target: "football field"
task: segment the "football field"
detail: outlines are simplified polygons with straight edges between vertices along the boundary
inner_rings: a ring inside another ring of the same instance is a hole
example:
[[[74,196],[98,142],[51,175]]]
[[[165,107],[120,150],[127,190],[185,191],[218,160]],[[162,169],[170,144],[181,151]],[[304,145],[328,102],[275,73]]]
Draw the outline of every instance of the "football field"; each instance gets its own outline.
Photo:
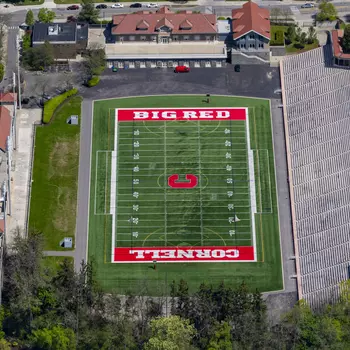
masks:
[[[167,286],[172,280],[186,279],[191,289],[203,282],[237,284],[244,280],[263,291],[282,289],[281,263],[270,113],[268,101],[216,96],[212,97],[210,103],[205,103],[200,96],[159,96],[99,101],[94,103],[90,201],[89,238],[89,258],[95,262],[98,280],[105,288],[136,292],[146,286],[149,294],[166,294]]]

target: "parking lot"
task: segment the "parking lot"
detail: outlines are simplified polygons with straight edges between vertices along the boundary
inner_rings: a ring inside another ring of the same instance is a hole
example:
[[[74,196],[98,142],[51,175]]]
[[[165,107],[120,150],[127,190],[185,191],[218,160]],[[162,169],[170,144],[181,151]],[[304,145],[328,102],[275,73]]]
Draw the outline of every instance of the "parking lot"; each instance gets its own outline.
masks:
[[[119,70],[113,73],[111,69],[107,69],[102,75],[100,84],[93,88],[83,88],[82,93],[84,97],[94,99],[144,95],[167,94],[215,94],[245,96],[265,98],[276,98],[275,90],[280,88],[279,69],[261,65],[242,65],[240,72],[235,72],[232,64],[224,68],[194,68],[188,73],[181,73],[177,74],[170,68],[139,69]]]

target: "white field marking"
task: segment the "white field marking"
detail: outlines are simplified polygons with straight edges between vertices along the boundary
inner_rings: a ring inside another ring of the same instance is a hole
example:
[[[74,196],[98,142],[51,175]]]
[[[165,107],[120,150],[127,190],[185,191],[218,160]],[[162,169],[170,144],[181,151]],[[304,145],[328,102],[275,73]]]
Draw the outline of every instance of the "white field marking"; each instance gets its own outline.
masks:
[[[257,155],[257,165],[259,186],[260,194],[260,208],[259,213],[263,212],[262,211],[262,193],[261,178],[260,174],[261,172],[259,158],[259,150],[255,150]]]
[[[178,225],[179,226],[174,225],[169,225],[171,226],[167,226],[167,229],[178,229],[184,227],[181,225],[182,226]],[[207,228],[214,228],[214,229],[218,228],[222,228],[226,230],[227,230],[227,225],[223,226],[218,226],[214,225],[216,226],[207,226]],[[149,226],[145,227],[146,230],[155,229],[159,229],[159,225],[157,226]],[[123,229],[121,228],[130,229],[130,226],[124,226],[118,225],[118,229]],[[241,228],[248,228],[249,230],[251,229],[251,225],[242,225]],[[198,228],[198,226],[186,226],[186,228]],[[246,233],[250,235],[251,235],[251,232]],[[171,234],[171,232],[167,232],[170,234]],[[130,232],[129,230],[129,234],[130,236]],[[163,233],[162,233],[163,235],[165,234]],[[142,228],[141,226],[140,229]],[[119,233],[118,234],[119,236]]]
[[[105,163],[106,161],[106,165],[105,172],[106,170],[105,181],[105,206],[104,204],[105,210],[105,214],[107,210],[107,199],[108,197],[106,192],[106,188],[108,181],[108,154],[106,151],[106,158]]]
[[[106,150],[99,150],[97,152],[96,150],[96,155],[95,174],[95,185],[94,204],[94,215],[105,215],[109,213],[106,213],[106,197],[105,200],[105,207],[103,212],[97,212],[96,208],[97,198],[97,192],[98,176],[98,165],[99,153],[106,153],[106,155],[112,151]],[[107,172],[107,165],[106,163],[106,169],[105,169]],[[106,185],[106,177],[104,180]]]
[[[166,125],[166,122],[164,125],[163,135],[164,137],[164,226],[165,244],[166,247],[167,243],[167,173],[166,175],[167,169],[167,152],[166,148],[167,144]]]
[[[159,199],[153,199],[155,200],[148,199],[150,200],[141,200],[139,201],[140,203],[145,202],[145,203],[152,202],[159,202]],[[179,202],[179,199],[167,199],[168,202]],[[193,199],[181,199],[181,202],[189,202],[193,201]],[[130,202],[130,200],[125,200],[119,199],[118,202]],[[237,194],[246,196],[248,194],[245,192],[243,193],[235,193]],[[210,202],[213,200],[205,200],[204,198],[203,202]]]
[[[251,241],[250,239],[240,238],[234,238],[234,241],[242,241],[240,242],[247,241]],[[219,238],[215,239],[211,239],[207,238],[206,241],[206,242],[210,242],[212,241],[216,242],[222,240]],[[160,242],[160,239],[152,239],[148,238],[147,241],[148,242]],[[187,242],[192,242],[197,243],[198,241],[199,240],[194,238],[192,239],[186,239]],[[118,242],[128,242],[131,240],[125,239],[118,239]],[[175,246],[177,241],[178,243],[178,239],[169,239],[169,242],[175,242]],[[138,238],[139,241],[142,241],[143,239]],[[130,233],[129,234],[130,236]],[[230,247],[230,244],[229,245]],[[195,246],[194,247],[195,249]]]
[[[115,117],[114,144],[114,148],[113,150],[115,158],[117,162],[112,162],[112,164],[115,164],[115,171],[111,171],[111,187],[112,188],[113,185],[113,190],[111,188],[111,204],[111,208],[110,208],[112,216],[112,233],[111,256],[111,262],[115,261],[114,260],[115,241],[116,231],[116,227],[117,207],[116,203],[117,197],[117,180],[118,164],[117,165],[118,160],[117,158],[118,138],[118,111],[119,110],[115,109]],[[114,173],[114,177],[115,181],[113,183],[112,178]],[[114,197],[113,199],[112,197],[112,192]],[[112,206],[114,210],[112,212]],[[112,204],[113,202],[114,204],[113,206]]]
[[[220,176],[227,176],[227,174],[219,174],[217,173],[213,174],[209,174],[205,173],[205,176],[215,176],[216,178]],[[150,175],[148,174],[149,175],[144,175],[138,174],[138,177],[148,177],[149,179]],[[130,177],[130,175],[118,175],[118,177]],[[240,175],[247,175],[247,173],[243,173],[241,174],[237,174],[237,176]],[[241,182],[245,182],[247,181],[241,180]]]
[[[151,146],[155,146],[153,150],[155,150],[159,149],[160,144],[158,143],[154,143],[156,144],[147,144],[147,147]],[[176,142],[172,144],[170,143],[169,142],[168,146],[177,146],[179,145],[178,141],[176,144]],[[222,146],[222,143],[224,142],[213,143],[210,145],[218,145]],[[196,144],[194,143],[190,144],[192,143],[187,144],[186,142],[186,146],[196,146]],[[125,146],[129,147],[132,145],[125,144],[124,145],[120,145],[120,147]],[[232,145],[240,145],[243,143],[232,143]],[[210,149],[217,150],[222,150],[221,146],[220,148],[214,149],[216,148],[212,148]]]
[[[249,121],[249,117],[248,108],[244,108],[246,109],[246,135],[248,156],[249,174],[250,191],[251,209],[252,241],[254,249],[254,260],[256,263],[257,259],[256,234],[255,221],[255,213],[257,212],[256,201],[255,177],[254,168],[254,154],[252,149],[251,151],[250,138]]]

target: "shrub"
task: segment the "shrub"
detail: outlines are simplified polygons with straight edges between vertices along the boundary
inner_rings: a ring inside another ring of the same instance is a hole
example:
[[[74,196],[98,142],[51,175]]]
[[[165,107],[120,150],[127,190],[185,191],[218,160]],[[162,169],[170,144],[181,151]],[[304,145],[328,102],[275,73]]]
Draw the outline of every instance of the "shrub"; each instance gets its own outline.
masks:
[[[294,46],[295,48],[300,49],[304,49],[305,46],[303,44],[299,43],[295,43]]]
[[[0,64],[0,81],[2,81],[4,76],[4,66],[1,62]]]
[[[55,97],[50,100],[45,102],[44,104],[43,123],[49,123],[56,109],[69,97],[77,94],[78,90],[74,88],[62,94]]]
[[[283,46],[284,44],[284,32],[280,30],[279,30],[275,32],[274,37],[271,41],[270,44],[273,45]]]
[[[25,50],[29,49],[31,46],[31,35],[30,33],[26,33],[22,38],[22,49]]]
[[[226,17],[222,16],[221,16],[216,19],[218,20],[226,20]]]
[[[96,86],[99,83],[100,79],[98,76],[96,76],[92,77],[87,83],[87,86],[90,87]]]

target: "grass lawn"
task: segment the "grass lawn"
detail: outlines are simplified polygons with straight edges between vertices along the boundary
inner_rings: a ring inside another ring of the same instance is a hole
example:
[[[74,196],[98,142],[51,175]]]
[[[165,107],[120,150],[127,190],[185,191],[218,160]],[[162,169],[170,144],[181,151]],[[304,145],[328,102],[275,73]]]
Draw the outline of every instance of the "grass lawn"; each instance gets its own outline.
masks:
[[[80,127],[66,124],[66,119],[71,115],[80,115],[81,111],[81,97],[73,97],[65,102],[56,112],[50,124],[48,125],[37,127],[36,132],[34,158],[33,177],[30,208],[29,227],[33,228],[42,232],[45,238],[44,250],[66,250],[59,247],[59,241],[65,237],[74,237],[76,221],[77,193]]]
[[[294,43],[291,44],[286,46],[286,52],[292,54],[296,53],[300,53],[305,52],[312,49],[318,48],[319,43],[317,39],[314,43],[310,44],[305,44],[304,48],[302,49],[296,48],[294,47]]]
[[[285,46],[287,54],[288,53],[301,53],[318,47],[319,43],[317,39],[316,40],[314,43],[310,44],[305,44],[304,48],[302,49],[301,49],[294,47],[294,44],[297,42],[293,42],[290,44]],[[287,32],[288,26],[279,26],[275,25],[277,26],[271,26],[271,38],[273,38],[275,37],[275,33],[279,31],[283,31],[285,33]]]
[[[45,256],[42,261],[42,267],[45,272],[49,275],[52,276],[56,275],[58,269],[65,259],[66,260],[71,264],[75,263],[73,257],[53,256]]]
[[[26,6],[35,5],[39,5],[43,4],[45,0],[24,0],[26,1],[22,1],[14,4],[16,6]]]
[[[222,281],[231,286],[237,286],[244,280],[253,291],[256,287],[261,291],[279,290],[283,288],[275,177],[270,110],[269,100],[215,96],[211,96],[210,107],[249,107],[249,124],[251,148],[259,151],[254,151],[256,177],[260,176],[259,184],[256,189],[258,211],[265,208],[267,203],[270,210],[255,215],[255,223],[257,238],[258,261],[249,263],[242,262],[224,263],[165,263],[157,264],[157,270],[152,269],[151,263],[115,264],[111,263],[111,244],[112,220],[111,215],[103,215],[104,210],[109,208],[109,196],[104,195],[110,190],[99,190],[100,182],[96,180],[96,175],[100,176],[105,168],[105,179],[110,178],[110,167],[99,162],[109,157],[99,159],[97,151],[109,151],[114,149],[114,108],[167,107],[208,107],[201,96],[156,96],[97,101],[94,105],[93,136],[91,174],[88,257],[95,264],[97,280],[106,291],[114,290],[122,294],[128,292],[156,295],[169,294],[169,285],[171,281],[187,280],[191,292],[197,289],[201,282],[217,285]],[[154,160],[149,162],[150,176],[142,178],[146,183],[146,198],[157,201],[153,206],[161,205],[156,193],[147,192],[153,176],[151,171],[154,167]],[[204,158],[203,169],[210,164],[207,158],[215,159],[210,150],[209,137],[201,135]],[[127,172],[128,163],[121,158],[129,151],[125,148],[117,151],[120,156],[118,168],[122,176],[130,176]],[[96,203],[100,195],[105,196],[104,209],[97,207],[98,215],[96,215]],[[181,212],[181,203],[175,200],[172,204],[182,218],[189,215]],[[158,150],[148,149],[156,157],[164,153],[160,146]],[[191,169],[189,162],[195,163],[186,156],[181,164]],[[189,221],[194,222],[197,218],[197,211],[191,211]],[[130,140],[125,129],[125,133],[118,132],[120,139]],[[210,143],[217,143],[219,136],[213,134]],[[150,243],[157,246],[164,246],[163,238],[159,236],[159,244]],[[247,160],[243,157],[242,168],[246,168]],[[170,149],[166,152],[166,158],[171,160]],[[187,141],[197,139],[189,134]],[[243,181],[237,181],[244,187],[248,184]],[[157,142],[155,137],[150,141],[153,145]],[[157,217],[160,228],[162,226],[161,220]],[[124,215],[121,207],[118,215]],[[120,227],[125,220],[117,222]],[[173,128],[176,123],[165,127]],[[202,207],[204,216],[207,208]],[[130,235],[125,236],[125,240],[130,239]],[[145,220],[152,222],[152,217]],[[144,136],[149,139],[149,133]],[[143,127],[140,123],[136,127]],[[213,169],[218,167],[212,164]],[[158,210],[164,211],[164,207]],[[185,150],[187,156],[189,151]]]

